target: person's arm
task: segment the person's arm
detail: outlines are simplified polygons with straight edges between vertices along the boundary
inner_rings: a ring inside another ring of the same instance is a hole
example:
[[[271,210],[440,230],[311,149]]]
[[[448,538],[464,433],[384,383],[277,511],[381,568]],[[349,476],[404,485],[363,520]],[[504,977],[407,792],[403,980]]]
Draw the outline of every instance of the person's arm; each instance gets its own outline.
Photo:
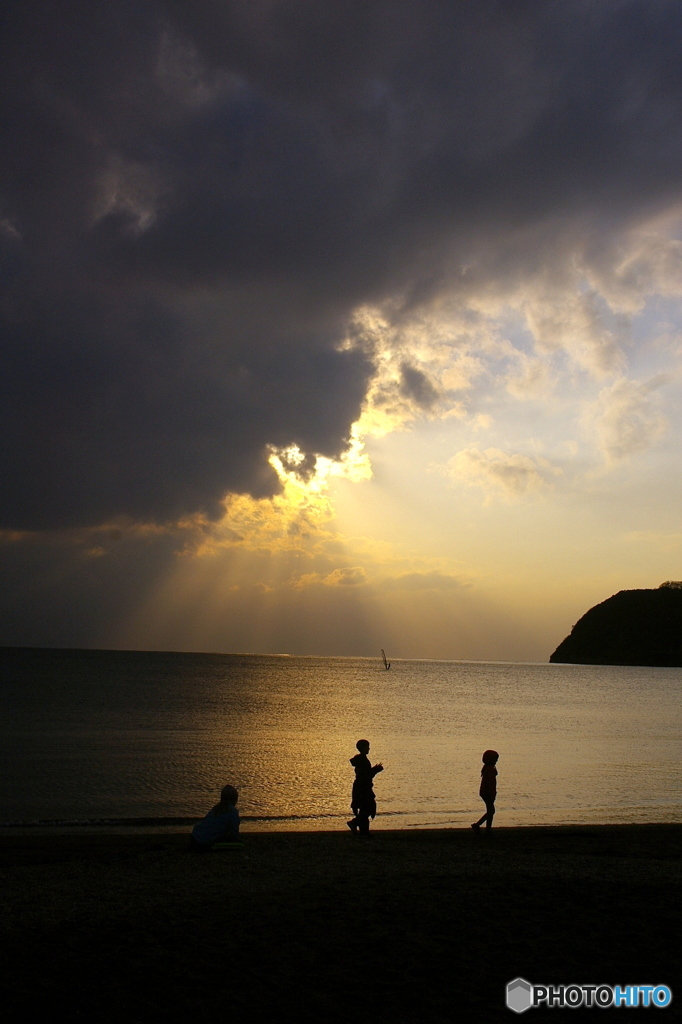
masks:
[[[372,772],[372,776],[384,770],[382,765],[381,763],[377,763],[377,764],[373,766],[371,770]]]
[[[494,801],[496,797],[496,770],[490,771],[484,769],[482,773],[481,789],[480,790],[481,795],[484,800]]]

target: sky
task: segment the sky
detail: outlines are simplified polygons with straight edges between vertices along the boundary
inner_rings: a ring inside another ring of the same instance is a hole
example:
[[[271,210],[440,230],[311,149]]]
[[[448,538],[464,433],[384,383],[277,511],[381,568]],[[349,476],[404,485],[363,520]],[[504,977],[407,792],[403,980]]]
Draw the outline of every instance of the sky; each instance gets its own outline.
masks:
[[[0,644],[360,656],[480,660],[545,661],[585,610],[614,593],[682,578],[682,64],[682,5],[665,0],[142,0],[6,0],[0,18],[0,285]]]

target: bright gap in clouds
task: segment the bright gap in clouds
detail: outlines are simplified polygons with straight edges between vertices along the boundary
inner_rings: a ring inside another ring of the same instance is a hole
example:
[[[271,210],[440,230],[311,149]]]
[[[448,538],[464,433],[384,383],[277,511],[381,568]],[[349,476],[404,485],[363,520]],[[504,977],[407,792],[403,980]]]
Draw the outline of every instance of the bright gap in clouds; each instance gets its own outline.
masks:
[[[675,238],[652,237],[649,229],[635,234],[611,268],[584,266],[573,256],[561,281],[536,279],[507,282],[505,289],[473,291],[466,302],[443,295],[413,314],[397,308],[358,309],[345,345],[362,345],[373,353],[377,372],[343,458],[308,458],[295,446],[271,450],[270,461],[280,480],[283,492],[271,499],[228,497],[224,519],[192,538],[162,601],[176,600],[191,644],[200,648],[374,655],[388,645],[394,657],[544,660],[586,608],[620,589],[655,586],[680,572],[679,479],[681,323],[680,316],[680,248]],[[188,608],[199,609],[192,627]]]

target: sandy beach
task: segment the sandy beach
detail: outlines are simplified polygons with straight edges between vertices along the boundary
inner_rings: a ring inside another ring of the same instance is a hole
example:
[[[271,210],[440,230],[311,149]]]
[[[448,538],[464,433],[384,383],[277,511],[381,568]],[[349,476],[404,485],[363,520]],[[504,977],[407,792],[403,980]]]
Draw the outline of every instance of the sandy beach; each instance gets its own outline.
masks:
[[[2,878],[3,1002],[8,1019],[30,1006],[54,1019],[132,1022],[210,1020],[435,1022],[510,1020],[504,1001],[506,983],[519,975],[534,983],[666,984],[679,992],[679,912],[682,824],[496,829],[480,836],[470,830],[376,831],[368,841],[343,833],[245,833],[243,850],[194,857],[185,853],[186,835],[45,834],[0,836],[0,870]],[[556,1011],[532,1009],[530,1020],[555,1019]],[[679,1010],[674,1001],[665,1014],[671,1020]]]

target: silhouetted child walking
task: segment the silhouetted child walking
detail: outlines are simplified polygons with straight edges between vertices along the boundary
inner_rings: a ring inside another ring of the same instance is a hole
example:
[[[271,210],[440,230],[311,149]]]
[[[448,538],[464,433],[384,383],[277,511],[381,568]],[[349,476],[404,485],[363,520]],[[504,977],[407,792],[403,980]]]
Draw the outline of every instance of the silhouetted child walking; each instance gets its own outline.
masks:
[[[475,830],[479,830],[482,824],[486,822],[486,829],[491,829],[495,812],[496,784],[497,770],[495,766],[499,758],[498,752],[491,750],[487,750],[482,754],[483,767],[481,771],[481,782],[479,794],[486,804],[486,813],[475,823],[470,826]]]
[[[355,817],[346,823],[353,833],[369,835],[369,821],[376,816],[376,801],[373,789],[373,777],[384,769],[381,763],[372,766],[368,757],[370,746],[369,741],[362,739],[355,744],[359,753],[349,760],[355,770],[355,779],[352,790],[351,808]]]

